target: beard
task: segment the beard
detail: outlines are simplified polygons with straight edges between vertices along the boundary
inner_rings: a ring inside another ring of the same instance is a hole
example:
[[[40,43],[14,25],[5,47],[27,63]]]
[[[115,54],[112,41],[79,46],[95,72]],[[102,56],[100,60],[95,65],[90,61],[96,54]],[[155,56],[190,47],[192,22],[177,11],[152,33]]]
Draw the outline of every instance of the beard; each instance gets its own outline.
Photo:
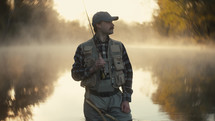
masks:
[[[109,30],[109,34],[113,34],[114,27],[111,27]]]

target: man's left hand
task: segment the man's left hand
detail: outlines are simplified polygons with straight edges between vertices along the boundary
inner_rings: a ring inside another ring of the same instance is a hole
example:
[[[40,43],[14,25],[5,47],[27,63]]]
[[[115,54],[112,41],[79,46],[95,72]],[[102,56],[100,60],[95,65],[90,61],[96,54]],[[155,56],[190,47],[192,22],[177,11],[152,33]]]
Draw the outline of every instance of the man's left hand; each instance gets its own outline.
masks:
[[[121,108],[122,112],[129,113],[130,111],[130,106],[128,101],[123,101],[121,105]]]

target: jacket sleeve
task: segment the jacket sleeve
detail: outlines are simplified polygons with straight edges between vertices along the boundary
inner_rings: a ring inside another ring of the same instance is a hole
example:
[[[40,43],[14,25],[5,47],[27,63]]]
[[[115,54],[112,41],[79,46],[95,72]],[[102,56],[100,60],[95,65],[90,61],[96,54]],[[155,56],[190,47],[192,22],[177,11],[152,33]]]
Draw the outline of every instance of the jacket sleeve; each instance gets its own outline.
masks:
[[[122,56],[125,67],[124,73],[125,75],[125,83],[122,87],[123,93],[123,100],[125,100],[131,102],[131,96],[133,92],[132,87],[133,72],[131,63],[130,62],[128,55],[125,48],[123,44],[122,45],[122,51],[123,49],[122,53],[123,51],[122,55],[124,56]]]
[[[72,78],[76,81],[84,80],[84,79],[88,78],[90,74],[89,73],[89,68],[85,67],[84,64],[84,59],[83,52],[80,45],[79,45],[76,51],[74,58],[74,63],[72,67],[71,72]]]

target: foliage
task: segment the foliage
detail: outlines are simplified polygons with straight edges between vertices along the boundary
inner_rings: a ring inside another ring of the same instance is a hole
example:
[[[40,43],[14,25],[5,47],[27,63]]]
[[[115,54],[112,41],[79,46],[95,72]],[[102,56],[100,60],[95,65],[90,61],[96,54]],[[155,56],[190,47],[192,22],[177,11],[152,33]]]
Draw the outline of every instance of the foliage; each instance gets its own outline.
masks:
[[[210,39],[214,41],[215,37],[215,9],[213,6],[215,5],[215,1],[213,0],[158,0],[158,4],[160,8],[157,12],[157,16],[154,17],[154,26],[162,35],[169,36],[187,36],[192,37],[199,40],[208,40]]]
[[[0,14],[4,16],[0,16],[0,42],[5,44],[10,43],[30,43],[34,42],[35,43],[56,42],[60,42],[64,39],[70,38],[77,39],[77,38],[82,39],[88,39],[83,34],[89,35],[88,31],[85,27],[81,27],[79,23],[76,21],[70,22],[66,22],[63,20],[61,20],[57,17],[59,16],[57,12],[53,9],[53,0],[1,0],[0,8]],[[8,1],[12,1],[13,2],[8,2]]]

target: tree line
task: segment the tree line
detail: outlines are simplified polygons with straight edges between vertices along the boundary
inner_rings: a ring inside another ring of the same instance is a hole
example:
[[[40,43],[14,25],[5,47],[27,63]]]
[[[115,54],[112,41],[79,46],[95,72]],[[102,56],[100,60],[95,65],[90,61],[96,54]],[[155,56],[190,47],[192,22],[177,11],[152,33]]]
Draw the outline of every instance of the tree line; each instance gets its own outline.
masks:
[[[63,20],[58,19],[59,14],[53,8],[53,0],[1,0],[0,3],[0,42],[4,44],[19,43],[40,43],[53,42],[72,41],[71,38],[76,40],[81,39],[86,39],[87,37],[82,35],[84,34],[88,36],[88,32],[87,28],[83,27],[81,27],[79,22],[77,21],[67,22]]]
[[[53,8],[53,0],[0,0],[0,44],[14,44],[21,43],[19,44],[28,43],[59,43],[66,43],[64,42],[80,43],[80,41],[85,41],[92,37],[91,33],[89,28],[80,25],[79,21],[66,21],[58,18],[59,14]],[[154,35],[153,29],[150,23],[144,23],[140,24],[138,23],[128,24],[121,20],[115,23],[117,27],[115,29],[115,33],[113,37],[119,40],[126,42],[149,42]]]
[[[214,9],[215,1],[213,0],[158,0],[159,9],[155,11],[154,15],[154,19],[151,23],[131,24],[130,25],[121,21],[117,23],[116,32],[116,36],[114,33],[114,37],[130,42],[131,40],[138,42],[161,41],[166,40],[160,37],[181,37],[190,38],[185,41],[193,41],[199,43],[208,43],[215,42],[215,7]],[[89,28],[80,25],[79,21],[67,21],[58,19],[59,15],[53,8],[53,0],[0,0],[0,44],[17,43],[32,43],[69,42],[85,41],[90,38],[91,34]],[[180,41],[177,39],[172,39],[169,41],[175,42]],[[129,37],[125,37],[129,34],[130,33]]]

